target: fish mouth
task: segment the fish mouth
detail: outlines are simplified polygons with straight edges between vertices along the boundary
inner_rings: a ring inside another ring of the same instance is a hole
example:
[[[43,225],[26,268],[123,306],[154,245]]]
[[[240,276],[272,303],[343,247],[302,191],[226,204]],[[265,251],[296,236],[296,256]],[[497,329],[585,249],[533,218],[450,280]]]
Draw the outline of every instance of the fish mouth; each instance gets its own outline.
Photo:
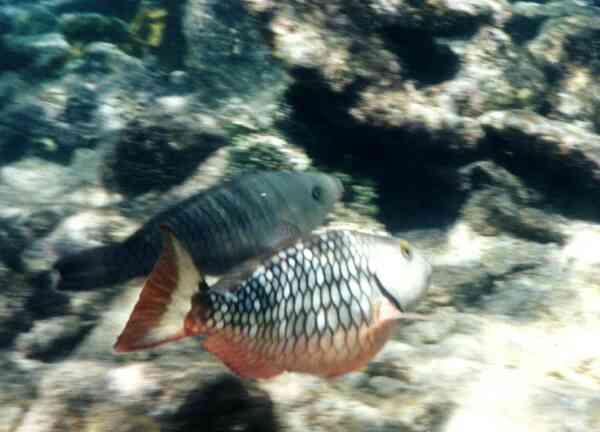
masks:
[[[374,277],[380,290],[386,299],[392,303],[400,312],[404,313],[405,311],[404,309],[398,300],[392,296],[392,295],[389,291],[385,289],[383,285],[380,281],[378,277]]]
[[[339,178],[335,177],[333,177],[334,180],[337,193],[336,196],[337,200],[339,200],[343,198],[345,194],[345,190],[344,186],[342,182]]]

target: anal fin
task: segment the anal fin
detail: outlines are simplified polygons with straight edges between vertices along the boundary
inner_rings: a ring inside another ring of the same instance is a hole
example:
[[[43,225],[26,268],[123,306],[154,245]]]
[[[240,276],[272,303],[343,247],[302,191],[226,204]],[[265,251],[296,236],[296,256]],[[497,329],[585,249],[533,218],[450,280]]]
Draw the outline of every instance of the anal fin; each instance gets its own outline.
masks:
[[[266,379],[274,377],[285,371],[275,365],[270,361],[260,354],[252,351],[246,342],[234,342],[228,338],[220,334],[213,334],[203,341],[204,348],[215,355],[235,373],[245,379]]]

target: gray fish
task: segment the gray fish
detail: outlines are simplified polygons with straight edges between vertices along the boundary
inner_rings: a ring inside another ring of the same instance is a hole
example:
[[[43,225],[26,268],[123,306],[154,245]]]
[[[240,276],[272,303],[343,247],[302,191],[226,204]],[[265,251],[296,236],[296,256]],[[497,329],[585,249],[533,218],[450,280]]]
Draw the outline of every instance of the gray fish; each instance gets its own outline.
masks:
[[[60,259],[53,265],[59,276],[56,287],[60,290],[83,290],[117,283],[149,274],[161,251],[161,235],[159,226],[164,224],[173,231],[189,251],[195,263],[210,275],[222,274],[244,261],[266,254],[312,230],[324,222],[326,216],[343,192],[343,186],[337,178],[321,173],[288,172],[283,171],[245,174],[193,196],[158,214],[123,242],[86,250]]]
[[[229,275],[209,288],[185,248],[166,228],[162,255],[145,284],[129,320],[114,346],[118,353],[148,348],[189,336],[204,336],[203,346],[222,360],[229,368],[242,377],[264,379],[289,371],[332,377],[361,368],[383,347],[398,322],[403,319],[414,319],[422,316],[410,312],[424,295],[430,283],[431,266],[421,253],[405,241],[349,231],[333,230],[303,238],[276,253],[245,273]]]

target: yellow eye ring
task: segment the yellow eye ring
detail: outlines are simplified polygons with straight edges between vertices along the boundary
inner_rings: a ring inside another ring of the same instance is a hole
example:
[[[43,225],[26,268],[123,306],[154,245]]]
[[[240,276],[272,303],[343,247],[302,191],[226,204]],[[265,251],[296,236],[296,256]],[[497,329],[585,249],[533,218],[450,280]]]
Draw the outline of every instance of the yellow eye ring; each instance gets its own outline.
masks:
[[[410,260],[412,257],[412,252],[410,244],[406,241],[404,240],[400,240],[400,248],[403,255],[406,259]]]

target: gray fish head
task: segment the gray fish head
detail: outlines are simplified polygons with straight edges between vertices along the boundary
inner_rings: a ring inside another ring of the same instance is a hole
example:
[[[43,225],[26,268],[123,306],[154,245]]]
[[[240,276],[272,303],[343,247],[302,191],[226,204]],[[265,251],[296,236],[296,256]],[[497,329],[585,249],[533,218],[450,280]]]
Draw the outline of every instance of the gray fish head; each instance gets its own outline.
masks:
[[[308,226],[316,227],[322,223],[327,215],[332,209],[336,202],[340,200],[344,192],[344,188],[340,180],[333,176],[319,172],[306,172],[302,173],[298,173],[301,185],[302,193],[305,199],[297,199],[294,204],[298,206],[303,218],[305,218]]]
[[[411,311],[424,296],[430,286],[432,271],[432,266],[419,250],[405,240],[389,238],[378,241],[374,249],[374,253],[371,258],[372,265],[382,286],[383,294],[399,309],[404,312]]]

